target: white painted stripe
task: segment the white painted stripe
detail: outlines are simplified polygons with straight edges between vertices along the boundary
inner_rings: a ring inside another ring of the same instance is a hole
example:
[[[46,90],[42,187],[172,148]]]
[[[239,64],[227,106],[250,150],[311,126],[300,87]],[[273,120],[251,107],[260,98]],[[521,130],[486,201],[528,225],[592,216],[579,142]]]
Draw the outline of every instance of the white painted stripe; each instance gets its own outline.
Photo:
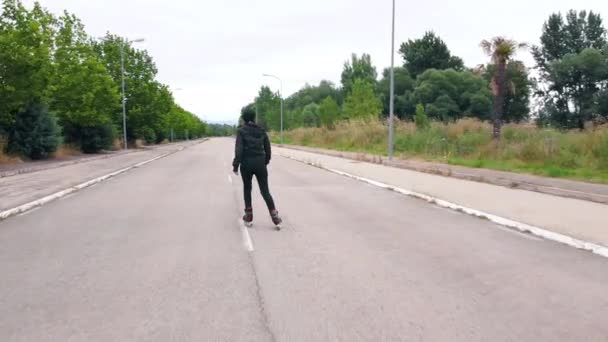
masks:
[[[395,187],[387,184],[351,174],[338,170],[325,167],[318,162],[305,161],[288,155],[280,155],[286,158],[294,160],[329,171],[336,174],[344,176],[399,193],[408,196],[424,200],[442,207],[458,211],[473,216],[486,219],[502,226],[528,233],[573,247],[591,252],[598,255],[608,258],[608,247],[577,239],[573,237],[558,233],[553,232],[542,228],[505,218],[443,200],[427,195],[408,190]]]
[[[245,249],[249,252],[253,252],[254,250],[253,244],[248,230],[241,219],[239,219],[238,221],[241,229],[242,236],[243,242]]]
[[[26,212],[24,212],[18,215],[19,216],[24,216],[34,212],[40,209],[42,207],[37,207],[33,209]]]
[[[231,185],[233,182],[231,175],[228,175],[228,181]]]
[[[180,151],[182,151],[188,147],[207,141],[209,138],[205,138],[187,146],[180,146],[175,150],[171,151],[159,156],[123,169],[111,173],[91,180],[67,189],[60,191],[42,198],[16,207],[0,212],[0,221],[4,220],[12,216],[20,214],[41,206],[75,192],[99,183],[116,176],[129,171],[135,168],[141,167],[159,159],[166,157]]]
[[[147,164],[175,153],[176,152],[170,152],[140,163],[134,165],[85,182],[64,190],[55,193],[34,201],[0,212],[0,221],[4,220],[12,216],[23,213],[44,205],[55,200],[59,199],[86,188],[104,181],[116,176],[132,170],[132,169],[141,167]]]
[[[533,241],[545,241],[544,239],[535,235],[529,233],[503,226],[498,224],[494,224],[493,226],[497,229],[498,229],[507,233],[515,235]],[[452,212],[454,211],[450,211],[448,212]]]
[[[70,194],[61,198],[60,200],[62,201],[73,197],[77,194],[73,193],[71,194]],[[92,188],[96,186],[98,184],[94,184],[89,187]],[[36,209],[32,209],[34,210],[38,209],[37,207]]]

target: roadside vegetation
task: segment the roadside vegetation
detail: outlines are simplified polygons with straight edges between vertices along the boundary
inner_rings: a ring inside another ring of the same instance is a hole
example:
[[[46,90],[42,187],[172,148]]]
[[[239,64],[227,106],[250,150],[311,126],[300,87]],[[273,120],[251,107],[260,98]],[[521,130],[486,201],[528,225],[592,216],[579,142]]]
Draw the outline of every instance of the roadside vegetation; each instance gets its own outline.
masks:
[[[215,137],[224,137],[231,136],[235,134],[235,126],[227,124],[225,124],[209,123],[207,131],[207,135]]]
[[[395,154],[397,158],[415,158],[470,167],[520,172],[552,177],[560,177],[608,183],[608,126],[582,131],[563,131],[551,128],[538,128],[532,125],[520,124],[509,124],[502,128],[502,138],[497,141],[491,138],[492,124],[474,119],[463,119],[452,123],[431,122],[427,128],[417,127],[415,123],[400,121],[395,127]],[[326,127],[293,129],[285,133],[284,140],[286,144],[325,148],[344,151],[386,155],[388,134],[385,124],[379,120],[351,120],[339,122],[332,130]],[[279,143],[279,135],[275,132],[272,137],[275,143]]]
[[[66,11],[60,16],[53,15],[36,2],[32,8],[26,8],[20,0],[2,0],[0,12],[0,162],[14,161],[19,158],[32,159],[44,159],[65,151],[64,143],[85,153],[94,153],[104,150],[110,150],[121,145],[122,133],[121,60],[121,47],[124,47],[127,118],[127,138],[131,144],[139,143],[156,144],[171,140],[180,140],[200,137],[206,134],[207,126],[198,117],[177,105],[169,88],[157,80],[156,76],[158,71],[153,59],[146,51],[134,48],[128,39],[109,33],[102,39],[95,39],[86,32],[84,24],[74,15]]]
[[[552,14],[541,27],[540,45],[534,46],[504,37],[495,37],[480,41],[480,52],[488,55],[488,64],[467,67],[461,58],[453,55],[444,41],[431,30],[420,38],[401,43],[402,65],[395,67],[395,114],[399,121],[396,126],[395,150],[403,158],[421,158],[461,165],[604,182],[608,180],[608,46],[605,26],[600,15],[593,12],[573,11]],[[344,63],[340,86],[324,80],[317,86],[305,85],[302,89],[285,99],[285,143],[381,154],[387,154],[387,128],[389,109],[389,70],[385,68],[379,76],[369,54],[353,55]],[[279,130],[280,96],[263,86],[254,101],[248,105],[257,108],[259,122],[272,132]],[[516,57],[520,51],[531,51],[536,65],[526,65]]]

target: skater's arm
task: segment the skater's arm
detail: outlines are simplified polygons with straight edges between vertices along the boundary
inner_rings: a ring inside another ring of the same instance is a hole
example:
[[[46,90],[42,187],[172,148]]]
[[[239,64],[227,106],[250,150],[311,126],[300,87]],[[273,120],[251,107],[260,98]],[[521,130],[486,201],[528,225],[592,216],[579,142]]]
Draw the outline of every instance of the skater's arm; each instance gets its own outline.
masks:
[[[267,134],[265,134],[264,141],[264,147],[266,159],[266,164],[268,165],[271,159],[271,145]]]
[[[235,157],[233,161],[233,171],[236,172],[238,171],[240,165],[242,160],[243,148],[242,140],[240,132],[237,132],[237,134],[235,146]]]

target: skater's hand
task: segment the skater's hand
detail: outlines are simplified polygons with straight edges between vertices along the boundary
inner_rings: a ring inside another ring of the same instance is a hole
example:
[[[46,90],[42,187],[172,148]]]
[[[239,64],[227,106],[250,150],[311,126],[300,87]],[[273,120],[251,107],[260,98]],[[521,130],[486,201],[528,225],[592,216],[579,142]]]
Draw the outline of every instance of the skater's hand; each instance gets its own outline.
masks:
[[[237,177],[239,174],[238,168],[237,170],[233,170],[233,172]]]

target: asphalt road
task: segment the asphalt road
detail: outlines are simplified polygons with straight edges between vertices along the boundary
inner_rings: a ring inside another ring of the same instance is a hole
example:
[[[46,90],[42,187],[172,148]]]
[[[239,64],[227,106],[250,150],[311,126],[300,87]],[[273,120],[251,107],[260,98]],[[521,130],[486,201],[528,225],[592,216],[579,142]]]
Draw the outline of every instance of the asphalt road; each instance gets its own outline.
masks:
[[[247,232],[254,251],[248,251],[239,219],[243,210],[240,179],[229,175],[233,140],[219,138],[193,147],[29,213],[0,222],[0,341],[608,341],[608,259],[501,228],[491,223],[437,207],[290,160],[275,158],[270,166],[271,189],[286,225],[281,233],[274,230],[257,190],[254,205],[255,226]]]

